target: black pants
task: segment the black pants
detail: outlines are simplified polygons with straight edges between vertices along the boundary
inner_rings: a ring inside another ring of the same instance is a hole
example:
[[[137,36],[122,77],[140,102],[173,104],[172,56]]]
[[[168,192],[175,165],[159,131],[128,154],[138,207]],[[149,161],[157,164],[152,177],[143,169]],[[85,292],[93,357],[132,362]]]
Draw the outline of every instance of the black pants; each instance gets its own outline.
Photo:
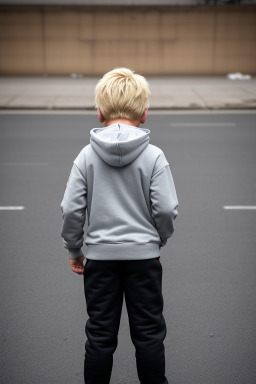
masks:
[[[84,374],[84,384],[109,384],[113,365],[113,354],[117,347],[120,321],[124,294],[128,313],[131,339],[135,348],[136,363],[138,376],[141,384],[169,384],[165,375],[165,348],[163,342],[167,333],[165,320],[163,315],[162,274],[162,265],[158,257],[153,259],[127,260],[98,260],[86,259],[83,278],[84,282],[84,290],[87,307],[88,319],[85,326],[85,331],[87,338],[85,345]]]

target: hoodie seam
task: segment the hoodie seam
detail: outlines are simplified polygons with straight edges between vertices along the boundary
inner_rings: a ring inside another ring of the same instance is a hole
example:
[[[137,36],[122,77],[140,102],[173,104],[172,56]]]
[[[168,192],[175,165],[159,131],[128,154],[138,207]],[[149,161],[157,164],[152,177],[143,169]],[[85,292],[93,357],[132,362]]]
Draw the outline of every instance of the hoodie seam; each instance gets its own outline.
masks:
[[[83,174],[81,170],[75,162],[72,164],[74,164],[82,177],[85,182],[86,182],[86,179]]]
[[[119,161],[119,165],[123,166],[122,165],[121,159],[122,157],[121,152],[119,146],[118,141],[117,144],[116,142],[119,153],[120,157]]]
[[[152,178],[160,172],[165,168],[169,166],[169,164],[166,164],[165,166],[155,173],[153,174],[151,178]]]

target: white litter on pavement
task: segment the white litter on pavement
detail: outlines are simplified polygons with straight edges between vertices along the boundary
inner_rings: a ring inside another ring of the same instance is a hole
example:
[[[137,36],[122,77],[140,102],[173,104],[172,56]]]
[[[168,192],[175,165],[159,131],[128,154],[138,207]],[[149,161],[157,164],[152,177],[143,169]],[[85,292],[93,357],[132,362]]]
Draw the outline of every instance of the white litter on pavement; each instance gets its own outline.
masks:
[[[247,74],[243,74],[239,72],[235,72],[237,73],[230,73],[226,76],[231,80],[247,80],[251,79],[251,75]]]

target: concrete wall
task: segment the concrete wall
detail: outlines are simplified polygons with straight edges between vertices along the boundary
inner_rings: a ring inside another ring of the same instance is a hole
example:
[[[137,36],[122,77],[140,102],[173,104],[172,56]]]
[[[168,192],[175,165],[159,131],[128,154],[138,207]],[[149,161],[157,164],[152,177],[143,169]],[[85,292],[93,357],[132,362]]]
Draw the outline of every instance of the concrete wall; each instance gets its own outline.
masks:
[[[91,75],[99,75],[118,66],[127,66],[142,74],[224,74],[238,71],[252,74],[256,74],[256,6],[237,5],[233,6],[167,7],[96,7],[38,7],[0,6],[0,75],[35,74],[60,74],[81,73]]]

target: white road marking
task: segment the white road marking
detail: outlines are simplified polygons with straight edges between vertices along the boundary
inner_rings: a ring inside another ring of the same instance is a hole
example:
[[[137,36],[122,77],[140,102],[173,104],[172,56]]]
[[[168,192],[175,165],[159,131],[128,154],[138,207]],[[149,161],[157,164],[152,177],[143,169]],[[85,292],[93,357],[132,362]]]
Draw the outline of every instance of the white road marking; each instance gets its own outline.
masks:
[[[227,209],[232,210],[256,210],[256,206],[223,206],[223,208],[229,210]]]
[[[23,206],[0,206],[0,210],[23,210],[26,208]]]
[[[230,122],[223,123],[209,122],[201,123],[203,122],[193,123],[178,122],[174,123],[170,123],[170,126],[173,127],[210,127],[225,127],[223,126],[231,127],[236,126],[236,123]]]
[[[3,162],[5,163],[0,163],[0,165],[7,166],[44,166],[49,164],[46,162]]]

